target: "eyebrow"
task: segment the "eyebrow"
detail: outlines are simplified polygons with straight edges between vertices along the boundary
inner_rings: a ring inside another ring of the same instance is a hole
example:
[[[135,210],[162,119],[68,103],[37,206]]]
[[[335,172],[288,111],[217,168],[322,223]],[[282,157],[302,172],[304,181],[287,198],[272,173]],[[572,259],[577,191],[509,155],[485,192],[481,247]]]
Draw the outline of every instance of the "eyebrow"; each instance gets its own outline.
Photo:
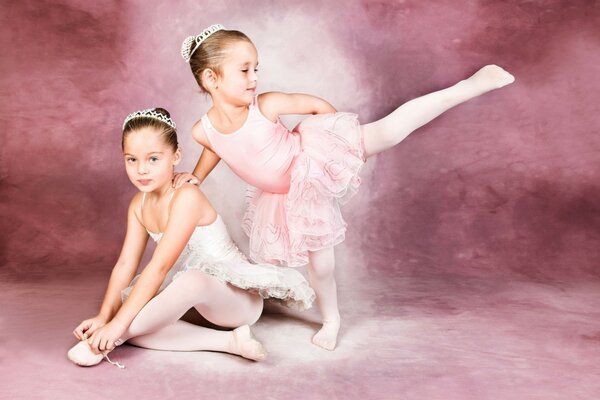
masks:
[[[164,154],[164,152],[156,151],[148,153],[145,155],[160,154]],[[129,156],[136,157],[135,155],[128,153],[124,153],[125,156]]]
[[[246,62],[239,65],[244,66],[252,64],[251,62]],[[256,63],[256,66],[260,65],[259,64],[258,60]]]

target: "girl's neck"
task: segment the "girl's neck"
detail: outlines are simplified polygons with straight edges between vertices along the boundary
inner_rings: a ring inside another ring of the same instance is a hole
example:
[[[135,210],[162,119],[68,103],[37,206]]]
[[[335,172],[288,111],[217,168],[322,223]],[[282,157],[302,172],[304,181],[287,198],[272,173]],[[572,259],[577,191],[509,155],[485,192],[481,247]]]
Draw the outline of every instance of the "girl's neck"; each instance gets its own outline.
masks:
[[[209,113],[216,119],[223,124],[233,124],[241,119],[246,115],[249,105],[236,105],[223,101],[214,101],[212,106],[207,113]]]
[[[147,193],[152,196],[158,198],[156,199],[161,199],[165,196],[170,195],[171,192],[175,190],[172,186],[170,181],[164,185],[160,187],[159,187],[152,191]]]

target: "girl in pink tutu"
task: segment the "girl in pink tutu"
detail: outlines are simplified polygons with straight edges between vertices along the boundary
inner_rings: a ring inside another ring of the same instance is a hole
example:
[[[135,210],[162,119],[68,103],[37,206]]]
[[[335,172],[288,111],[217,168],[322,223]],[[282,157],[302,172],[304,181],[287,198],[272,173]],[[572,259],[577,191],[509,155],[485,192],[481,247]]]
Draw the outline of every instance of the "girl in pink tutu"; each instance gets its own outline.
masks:
[[[201,183],[222,158],[238,176],[251,185],[247,198],[247,209],[242,225],[250,240],[250,257],[257,262],[266,262],[291,267],[308,264],[309,280],[317,295],[317,301],[324,325],[313,337],[313,343],[328,350],[334,350],[340,325],[334,269],[334,246],[344,240],[346,226],[339,209],[356,191],[360,183],[359,172],[367,158],[397,145],[412,132],[454,106],[492,90],[512,83],[515,77],[496,65],[485,66],[470,77],[448,88],[409,101],[381,120],[362,125],[355,114],[338,112],[327,101],[307,94],[272,92],[257,94],[257,51],[251,40],[239,31],[225,29],[220,25],[213,25],[196,36],[187,37],[182,46],[182,56],[189,64],[197,83],[212,99],[213,105],[193,127],[192,135],[204,148],[193,173],[176,175],[175,188],[184,182]],[[316,114],[300,122],[291,132],[282,124],[279,117],[287,114]]]

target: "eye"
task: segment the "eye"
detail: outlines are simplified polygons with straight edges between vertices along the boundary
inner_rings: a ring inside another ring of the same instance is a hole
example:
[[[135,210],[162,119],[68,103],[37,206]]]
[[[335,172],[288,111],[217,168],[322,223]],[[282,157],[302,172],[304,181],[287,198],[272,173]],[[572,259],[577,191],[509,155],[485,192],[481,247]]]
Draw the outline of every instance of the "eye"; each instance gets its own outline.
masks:
[[[152,156],[154,157],[150,157],[150,161],[154,163],[158,161],[159,160],[158,157]]]
[[[242,69],[244,70],[240,70],[245,73],[248,72],[248,69]]]
[[[135,162],[136,161],[135,158],[129,157],[127,157],[126,160],[127,163],[131,164]]]
[[[255,68],[254,71],[257,72],[260,70],[257,68]]]

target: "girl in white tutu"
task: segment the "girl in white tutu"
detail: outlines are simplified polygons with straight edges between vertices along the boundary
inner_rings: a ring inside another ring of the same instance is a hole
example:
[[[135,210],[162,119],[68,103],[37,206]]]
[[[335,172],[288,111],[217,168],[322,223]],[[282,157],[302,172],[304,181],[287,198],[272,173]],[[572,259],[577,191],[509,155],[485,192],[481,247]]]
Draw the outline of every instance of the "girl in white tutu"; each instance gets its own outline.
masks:
[[[309,280],[317,295],[317,300],[323,320],[323,327],[313,338],[313,343],[330,351],[335,348],[340,322],[334,273],[334,246],[344,240],[346,225],[338,208],[356,192],[360,182],[358,174],[366,159],[399,143],[413,131],[452,107],[494,89],[502,87],[514,81],[514,77],[498,66],[489,65],[451,87],[411,100],[383,119],[364,125],[360,124],[355,114],[338,112],[327,102],[311,95],[270,92],[256,95],[258,54],[251,40],[242,32],[224,29],[222,25],[213,25],[198,35],[187,37],[182,46],[182,56],[189,64],[200,89],[210,95],[213,105],[193,127],[192,136],[205,148],[193,173],[176,176],[175,187],[184,182],[201,183],[221,159],[238,175],[252,186],[248,193],[247,211],[243,221],[243,228],[250,238],[250,258],[257,262],[266,262],[293,267],[308,264]],[[319,114],[306,119],[290,132],[280,121],[279,116],[287,114]]]
[[[174,123],[165,109],[149,109],[130,114],[124,122],[122,144],[127,174],[133,185],[140,190],[133,198],[129,206],[127,232],[119,259],[113,269],[99,314],[80,323],[73,332],[80,342],[68,352],[68,357],[77,364],[86,366],[98,364],[114,347],[127,341],[137,346],[158,350],[189,351],[207,350],[231,353],[253,360],[261,360],[267,355],[263,347],[252,335],[249,326],[256,322],[263,310],[263,298],[272,298],[300,309],[309,308],[314,298],[314,292],[299,272],[264,264],[251,264],[230,239],[222,219],[196,186],[189,184],[173,189],[174,166],[181,160]],[[214,330],[179,320],[190,308],[194,308],[210,323],[234,330]],[[149,237],[158,243],[150,261],[139,276],[133,279]]]

